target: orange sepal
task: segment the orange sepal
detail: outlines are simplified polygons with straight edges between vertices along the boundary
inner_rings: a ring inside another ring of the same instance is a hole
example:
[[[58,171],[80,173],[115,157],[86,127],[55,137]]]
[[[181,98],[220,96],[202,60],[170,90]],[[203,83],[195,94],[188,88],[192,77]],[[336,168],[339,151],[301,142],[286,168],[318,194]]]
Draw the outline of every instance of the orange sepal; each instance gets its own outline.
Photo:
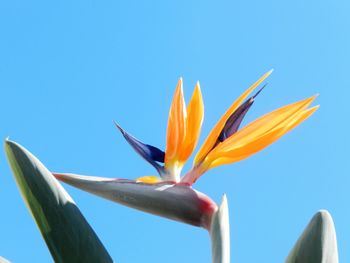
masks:
[[[232,114],[255,89],[272,73],[272,69],[270,71],[266,73],[259,79],[240,96],[231,106],[225,113],[217,123],[211,131],[200,149],[195,157],[194,162],[194,166],[198,165],[199,163],[203,161],[207,154],[211,151],[217,140],[225,124],[228,119]]]
[[[313,107],[309,109],[305,109],[312,101],[314,97],[286,106],[266,115],[255,121],[246,129],[251,131],[248,134],[243,127],[241,134],[237,133],[237,136],[234,135],[226,141],[220,145],[211,153],[207,157],[204,163],[206,170],[221,165],[240,161],[254,154],[268,146],[277,140],[282,136],[298,125],[310,116],[317,110],[318,106]],[[285,117],[282,121],[271,124],[271,114],[278,112]],[[254,125],[259,131],[255,133],[256,130],[252,129]],[[257,126],[261,125],[260,130]],[[291,113],[286,115],[287,112]]]
[[[167,131],[167,135],[165,157],[165,166],[166,168],[173,165],[177,161],[182,144],[184,140],[186,129],[185,131],[186,125],[186,108],[184,99],[183,95],[182,80],[181,77],[178,82],[176,90],[174,95],[169,113]]]
[[[142,176],[144,177],[140,177],[135,180],[138,184],[139,183],[154,184],[160,182],[161,180],[161,178],[157,176]]]
[[[179,161],[183,163],[187,160],[192,153],[198,142],[203,121],[204,115],[204,107],[203,100],[200,88],[199,82],[197,82],[191,99],[189,104],[187,108],[186,131],[184,142],[181,146],[181,150],[180,154]]]

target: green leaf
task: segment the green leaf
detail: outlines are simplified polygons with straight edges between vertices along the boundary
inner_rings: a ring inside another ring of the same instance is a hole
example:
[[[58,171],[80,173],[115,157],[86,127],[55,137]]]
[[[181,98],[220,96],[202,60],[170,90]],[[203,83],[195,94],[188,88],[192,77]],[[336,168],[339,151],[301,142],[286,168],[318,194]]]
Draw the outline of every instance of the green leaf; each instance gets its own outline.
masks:
[[[55,178],[39,160],[23,147],[13,141],[5,140],[5,147],[6,154],[22,196],[26,204],[38,226],[45,241],[55,262],[114,262],[101,242],[72,199]]]
[[[327,210],[321,210],[315,214],[306,228],[294,246],[292,250],[286,259],[286,263],[338,263],[338,252],[337,247],[336,234],[334,224],[331,216]]]
[[[212,253],[212,263],[230,263],[230,237],[229,216],[228,207],[226,195],[223,195],[221,203],[217,211],[213,214],[212,219],[210,230],[211,241]]]

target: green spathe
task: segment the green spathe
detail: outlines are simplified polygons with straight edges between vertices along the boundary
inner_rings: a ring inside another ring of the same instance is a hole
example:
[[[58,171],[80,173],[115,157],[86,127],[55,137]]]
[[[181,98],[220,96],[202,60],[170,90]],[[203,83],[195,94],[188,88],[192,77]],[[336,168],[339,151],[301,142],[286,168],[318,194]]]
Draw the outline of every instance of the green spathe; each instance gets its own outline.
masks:
[[[6,140],[5,145],[6,154],[22,196],[26,204],[38,226],[55,262],[114,262],[101,242],[72,199],[59,183],[40,161],[24,148],[18,144],[12,141]]]
[[[54,176],[59,180],[78,188],[82,190],[129,207],[134,208],[149,213],[192,225],[199,226],[209,229],[211,222],[211,216],[217,210],[217,206],[214,201],[204,194],[187,185],[164,182],[153,184],[138,183],[134,180],[105,178],[101,177],[72,174],[64,174],[54,173]]]

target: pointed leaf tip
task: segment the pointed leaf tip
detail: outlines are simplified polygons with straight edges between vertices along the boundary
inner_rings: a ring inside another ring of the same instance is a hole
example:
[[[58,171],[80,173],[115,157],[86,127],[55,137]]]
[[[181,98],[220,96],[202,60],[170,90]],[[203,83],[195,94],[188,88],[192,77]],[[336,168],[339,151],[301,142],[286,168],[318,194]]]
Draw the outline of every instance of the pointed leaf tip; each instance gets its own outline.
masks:
[[[327,263],[338,263],[338,251],[337,247],[336,234],[334,224],[331,216],[329,212],[325,210],[319,210],[313,217],[296,243],[286,259],[286,263],[320,263],[318,262]]]
[[[41,162],[21,145],[9,140],[5,142],[5,148],[6,154],[22,197],[36,222],[55,262],[113,262],[113,261],[97,236],[69,195]]]

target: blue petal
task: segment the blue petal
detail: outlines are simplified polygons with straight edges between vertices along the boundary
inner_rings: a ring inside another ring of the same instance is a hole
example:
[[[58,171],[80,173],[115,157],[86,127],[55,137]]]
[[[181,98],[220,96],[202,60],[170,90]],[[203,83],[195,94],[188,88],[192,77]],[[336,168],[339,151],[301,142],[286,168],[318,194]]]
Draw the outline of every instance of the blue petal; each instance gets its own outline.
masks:
[[[157,171],[161,174],[163,172],[163,168],[160,164],[156,163],[159,162],[164,163],[165,153],[161,150],[153,146],[146,144],[143,143],[131,135],[129,134],[116,123],[115,124],[116,126],[120,131],[126,140],[133,148],[137,153],[153,166],[154,166]]]
[[[255,95],[248,99],[242,104],[238,107],[236,111],[229,117],[225,124],[223,129],[220,134],[218,140],[218,142],[222,142],[232,135],[238,130],[241,123],[246,114],[254,102],[255,97],[263,90],[266,85],[264,85]]]
[[[226,122],[224,127],[219,136],[218,141],[222,142],[225,140],[237,131],[242,121],[249,109],[252,105],[254,101],[251,97],[250,99],[249,99],[245,102],[230,116]]]

